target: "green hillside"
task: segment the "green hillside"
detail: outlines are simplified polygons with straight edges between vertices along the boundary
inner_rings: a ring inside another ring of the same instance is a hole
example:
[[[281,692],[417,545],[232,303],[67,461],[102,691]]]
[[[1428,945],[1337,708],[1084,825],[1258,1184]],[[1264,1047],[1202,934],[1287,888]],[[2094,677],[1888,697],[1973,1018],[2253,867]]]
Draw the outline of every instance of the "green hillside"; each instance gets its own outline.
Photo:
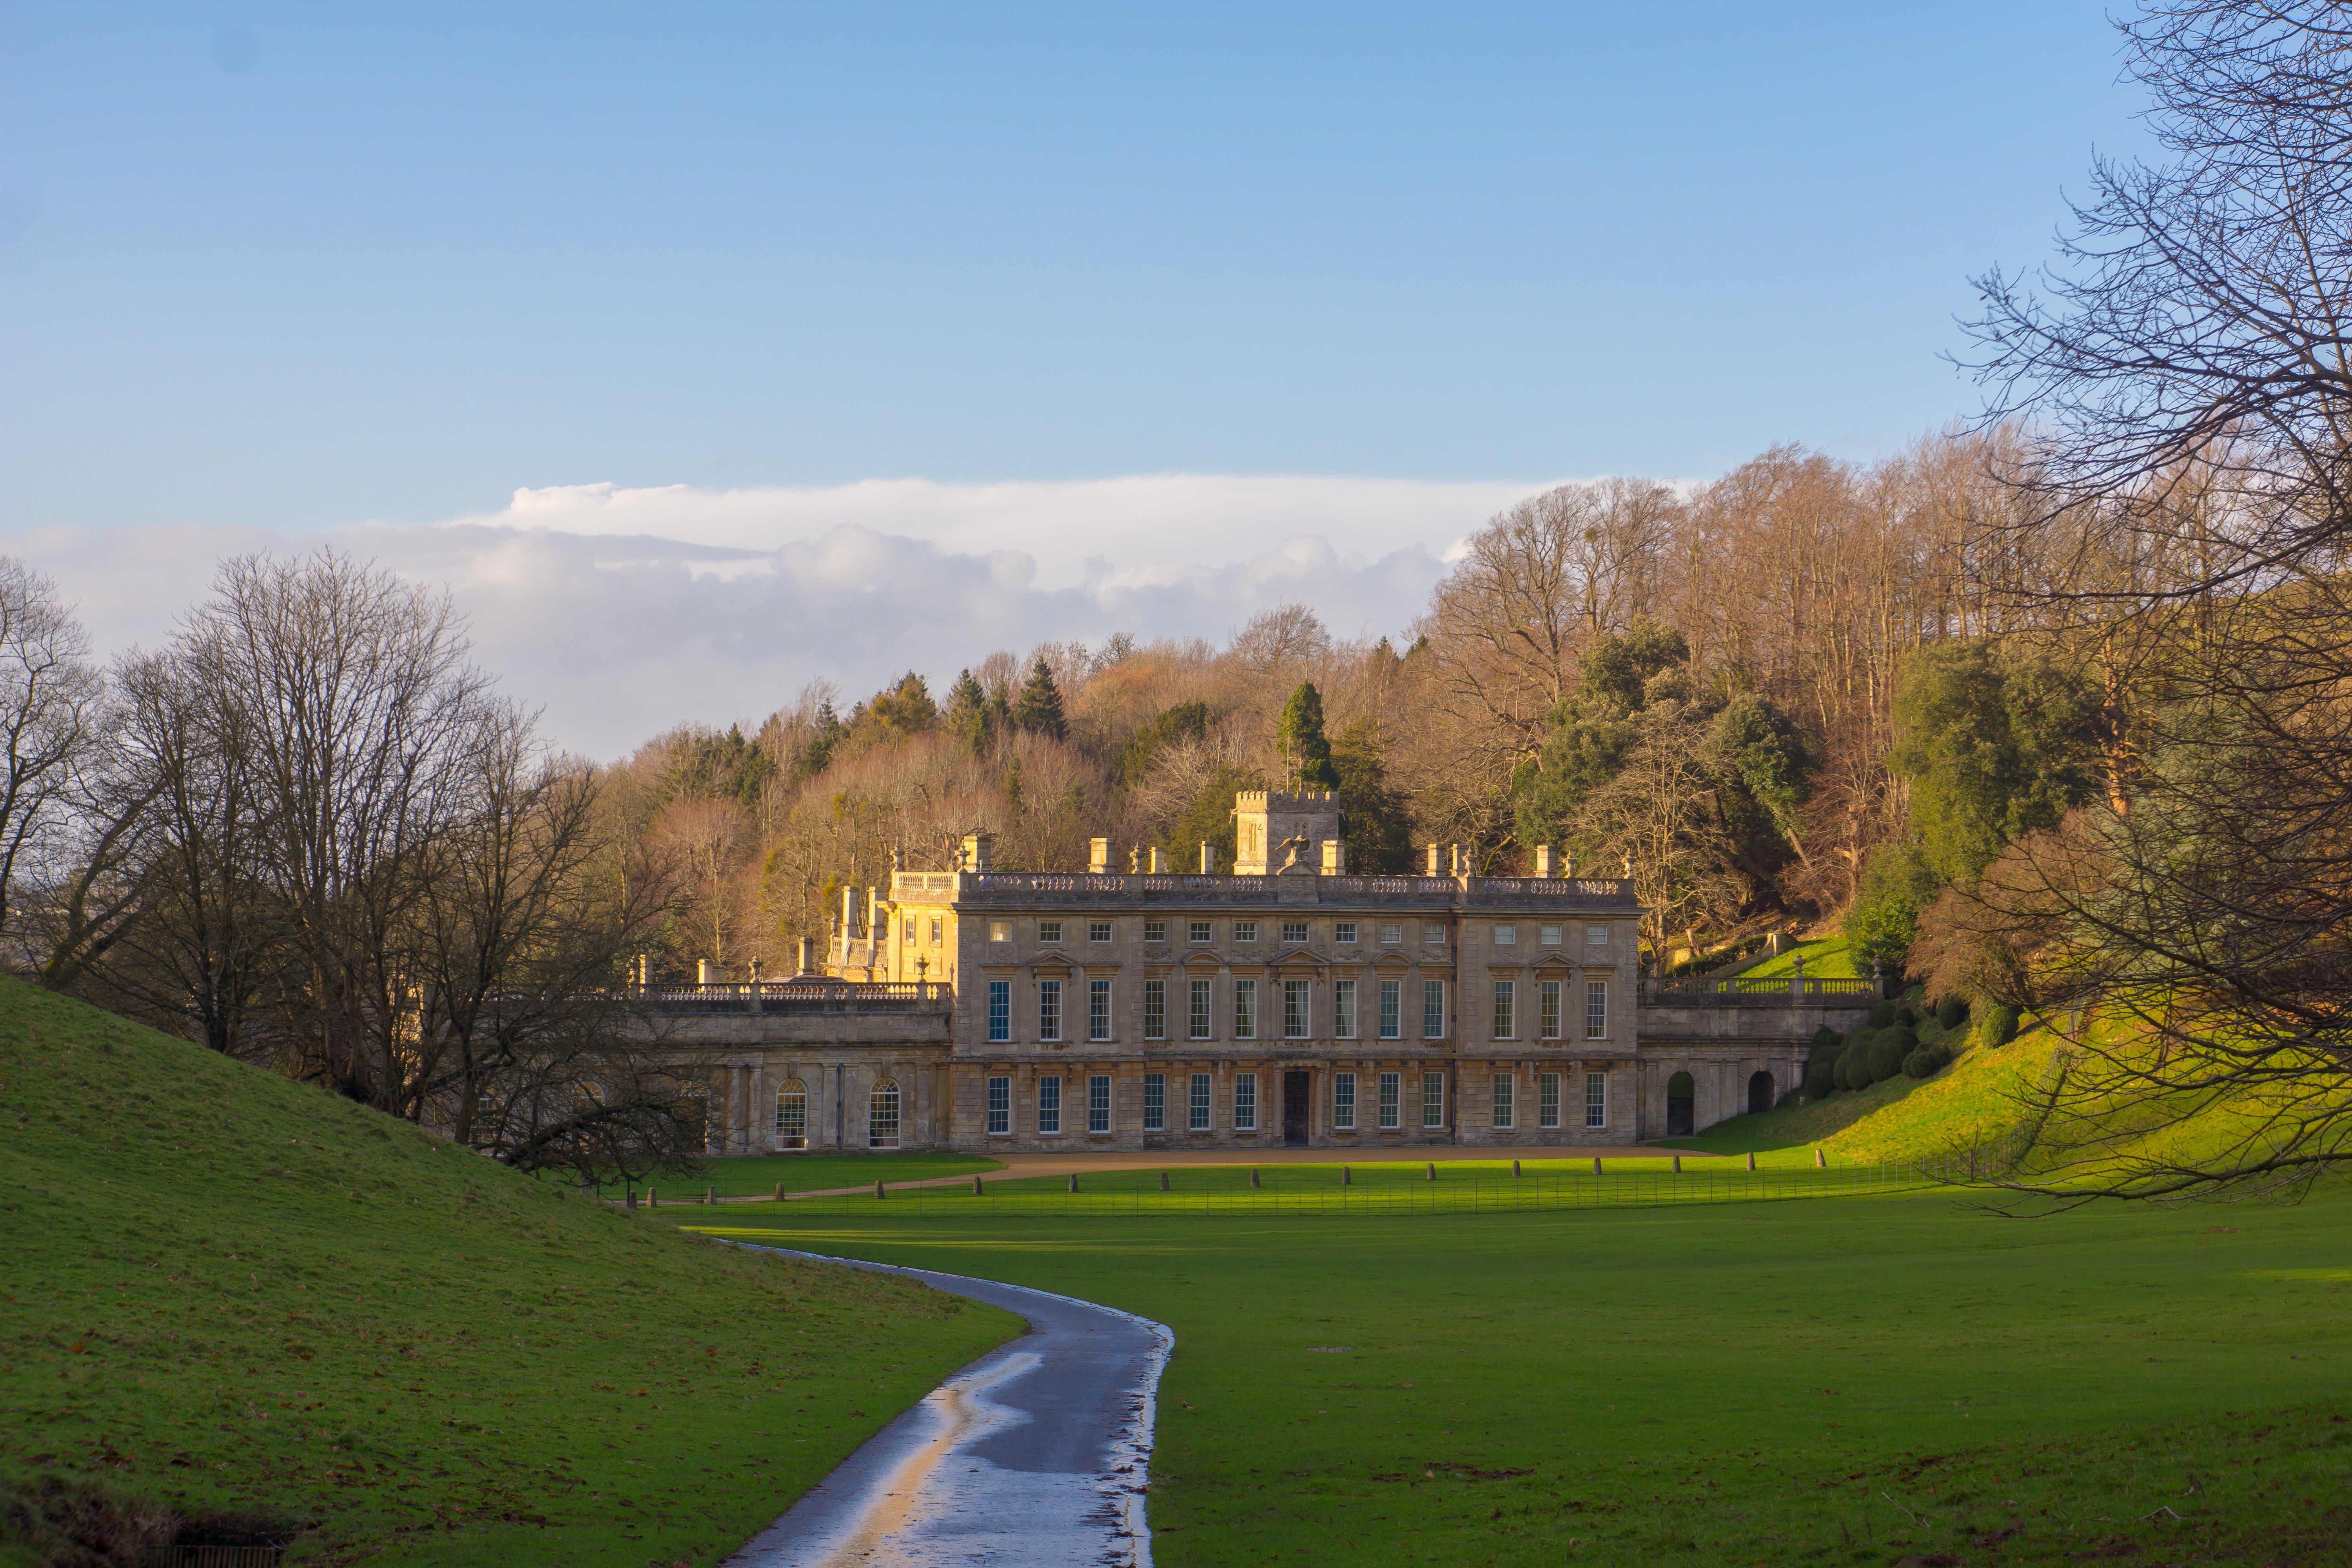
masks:
[[[288,1561],[578,1565],[716,1563],[946,1373],[1020,1331],[1016,1319],[904,1282],[791,1262],[695,1240],[478,1158],[361,1107],[11,981],[0,980],[0,1290],[6,1323],[0,1334],[0,1563],[132,1564],[158,1540],[295,1538]]]

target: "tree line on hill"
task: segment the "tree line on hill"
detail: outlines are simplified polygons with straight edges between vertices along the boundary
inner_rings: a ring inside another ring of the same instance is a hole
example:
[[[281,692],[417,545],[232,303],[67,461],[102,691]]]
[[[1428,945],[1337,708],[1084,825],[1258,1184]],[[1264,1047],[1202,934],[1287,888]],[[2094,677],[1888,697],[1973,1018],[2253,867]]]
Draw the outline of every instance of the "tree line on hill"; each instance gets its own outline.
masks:
[[[1479,872],[1521,871],[1538,844],[1636,883],[1654,959],[1772,925],[1841,923],[1861,954],[1920,980],[1928,1002],[2027,1008],[2067,1029],[2066,1071],[2037,1115],[2095,1148],[2101,1127],[2231,1105],[2240,1131],[2224,1152],[2135,1169],[2110,1189],[2162,1193],[2304,1178],[2350,1157],[2352,924],[2351,369],[2337,325],[2352,258],[2352,30],[2328,5],[2179,0],[2124,26],[2132,69],[2151,91],[2163,162],[2100,165],[2055,264],[2034,282],[1988,275],[1976,369],[1991,393],[1984,417],[1872,466],[1779,447],[1698,486],[1618,478],[1532,495],[1473,531],[1416,624],[1393,638],[1341,640],[1297,604],[1256,616],[1223,644],[1129,637],[986,652],[951,677],[910,671],[850,707],[820,680],[751,730],[679,727],[609,766],[557,756],[472,668],[446,602],[342,559],[233,562],[167,648],[100,670],[49,586],[17,564],[0,569],[8,775],[0,790],[0,924],[23,968],[226,1049],[260,1054],[408,1115],[440,1103],[464,1126],[517,1096],[474,1063],[552,1058],[612,1031],[590,998],[643,954],[655,973],[787,972],[802,938],[829,939],[846,890],[951,863],[966,833],[990,832],[1004,866],[1078,869],[1089,837],[1230,863],[1237,789],[1335,788],[1354,869],[1405,871],[1426,844],[1460,844]]]

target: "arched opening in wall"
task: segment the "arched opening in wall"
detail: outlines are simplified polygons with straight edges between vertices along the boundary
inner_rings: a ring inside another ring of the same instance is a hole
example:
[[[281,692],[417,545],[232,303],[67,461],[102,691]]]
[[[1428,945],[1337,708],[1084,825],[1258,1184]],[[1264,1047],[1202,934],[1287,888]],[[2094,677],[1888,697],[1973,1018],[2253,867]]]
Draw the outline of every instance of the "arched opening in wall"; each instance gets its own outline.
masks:
[[[1685,1071],[1674,1074],[1667,1084],[1667,1136],[1689,1136],[1695,1131],[1695,1088],[1692,1075]]]
[[[808,1096],[805,1085],[799,1079],[785,1079],[777,1089],[775,1114],[776,1147],[785,1150],[805,1150],[808,1142]]]
[[[869,1148],[881,1149],[898,1148],[899,1142],[900,1107],[900,1090],[894,1079],[884,1078],[875,1083],[869,1098]]]
[[[1751,1075],[1748,1088],[1748,1111],[1752,1114],[1771,1110],[1774,1101],[1774,1078],[1769,1071],[1759,1071]]]

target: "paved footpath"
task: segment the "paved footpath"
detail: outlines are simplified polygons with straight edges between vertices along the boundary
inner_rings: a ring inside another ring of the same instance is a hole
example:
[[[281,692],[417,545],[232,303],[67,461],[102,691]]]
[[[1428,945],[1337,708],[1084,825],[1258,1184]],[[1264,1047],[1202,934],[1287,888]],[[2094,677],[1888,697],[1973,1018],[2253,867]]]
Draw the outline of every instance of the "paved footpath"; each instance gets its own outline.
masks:
[[[770,1527],[726,1562],[732,1568],[1150,1568],[1145,1496],[1157,1384],[1173,1338],[1162,1325],[1116,1310],[1013,1285],[773,1247],[790,1256],[896,1273],[1021,1314],[1032,1332],[968,1365],[871,1438]]]

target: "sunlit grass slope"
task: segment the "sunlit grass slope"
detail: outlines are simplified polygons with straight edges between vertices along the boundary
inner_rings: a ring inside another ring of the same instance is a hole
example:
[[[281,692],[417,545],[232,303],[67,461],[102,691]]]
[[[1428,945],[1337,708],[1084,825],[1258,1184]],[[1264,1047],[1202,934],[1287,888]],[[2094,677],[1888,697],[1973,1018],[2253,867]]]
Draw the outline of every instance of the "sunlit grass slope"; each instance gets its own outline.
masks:
[[[1797,958],[1803,957],[1805,976],[1815,979],[1867,977],[1867,967],[1857,968],[1843,937],[1832,937],[1803,942],[1741,972],[1743,978],[1787,977],[1794,973]]]
[[[1148,1314],[1173,1329],[1176,1346],[1160,1389],[1150,1508],[1160,1568],[1278,1563],[1717,1568],[1717,1564],[2341,1563],[2352,1517],[2352,1198],[2339,1191],[2299,1207],[2097,1208],[2029,1222],[1994,1217],[1958,1195],[1518,1215],[1325,1218],[1218,1214],[1130,1218],[894,1217],[887,1202],[846,1218],[797,1206],[674,1214],[740,1237],[1011,1279]]]
[[[184,1515],[256,1514],[308,1527],[290,1560],[555,1565],[714,1563],[766,1523],[872,1431],[950,1371],[1020,1330],[1014,1318],[904,1283],[720,1247],[510,1172],[355,1105],[7,980],[0,984],[0,1478],[13,1505],[0,1561],[41,1562],[63,1528],[105,1512],[77,1488]]]

